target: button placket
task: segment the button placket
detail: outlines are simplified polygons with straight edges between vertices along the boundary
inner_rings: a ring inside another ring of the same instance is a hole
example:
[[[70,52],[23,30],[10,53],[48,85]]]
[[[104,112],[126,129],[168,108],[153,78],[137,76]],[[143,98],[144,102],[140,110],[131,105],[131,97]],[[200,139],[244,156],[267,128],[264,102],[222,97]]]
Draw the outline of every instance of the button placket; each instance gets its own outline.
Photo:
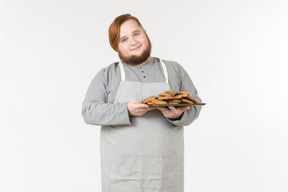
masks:
[[[143,68],[141,67],[139,67],[139,68],[141,72],[142,78],[146,78],[145,72]]]

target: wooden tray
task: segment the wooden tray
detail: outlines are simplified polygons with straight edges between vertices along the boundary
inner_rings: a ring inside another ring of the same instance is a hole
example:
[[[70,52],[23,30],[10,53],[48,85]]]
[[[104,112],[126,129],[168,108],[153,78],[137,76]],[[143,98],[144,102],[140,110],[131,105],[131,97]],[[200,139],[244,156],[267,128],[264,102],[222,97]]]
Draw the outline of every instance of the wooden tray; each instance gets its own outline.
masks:
[[[181,103],[179,104],[147,104],[150,106],[161,106],[165,107],[172,106],[183,106],[198,105],[204,105],[207,103],[199,103],[193,104],[185,103]]]

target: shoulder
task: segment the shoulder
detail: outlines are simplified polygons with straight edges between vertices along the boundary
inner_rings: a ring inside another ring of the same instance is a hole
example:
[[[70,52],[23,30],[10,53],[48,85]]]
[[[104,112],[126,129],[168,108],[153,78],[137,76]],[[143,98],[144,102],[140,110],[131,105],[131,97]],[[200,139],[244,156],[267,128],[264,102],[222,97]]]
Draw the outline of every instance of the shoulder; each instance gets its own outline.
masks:
[[[114,77],[114,78],[118,76],[118,73],[120,73],[118,69],[119,67],[119,62],[115,62],[99,70],[97,74],[94,77],[93,81],[97,81],[106,82],[110,80]]]
[[[102,68],[99,72],[105,74],[111,73],[112,72],[118,69],[116,68],[120,68],[117,66],[119,66],[119,62],[115,62],[111,64],[106,67]]]
[[[174,71],[178,73],[184,70],[184,69],[181,65],[181,64],[175,61],[169,60],[161,59],[164,63],[166,65],[167,69],[169,72]]]
[[[96,76],[100,76],[107,77],[112,76],[116,74],[119,68],[119,62],[115,62],[103,68],[98,72]]]
[[[167,67],[178,68],[176,67],[181,67],[181,66],[178,62],[171,60],[161,59]],[[156,57],[153,58],[157,60],[160,62],[160,59]]]

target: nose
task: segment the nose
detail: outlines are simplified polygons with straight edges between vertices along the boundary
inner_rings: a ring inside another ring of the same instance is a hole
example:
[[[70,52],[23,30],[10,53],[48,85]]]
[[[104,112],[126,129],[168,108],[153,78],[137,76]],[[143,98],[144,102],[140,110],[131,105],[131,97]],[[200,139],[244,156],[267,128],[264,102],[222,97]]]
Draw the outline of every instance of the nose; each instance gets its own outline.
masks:
[[[137,42],[134,38],[133,36],[131,39],[130,37],[130,45],[133,45]]]

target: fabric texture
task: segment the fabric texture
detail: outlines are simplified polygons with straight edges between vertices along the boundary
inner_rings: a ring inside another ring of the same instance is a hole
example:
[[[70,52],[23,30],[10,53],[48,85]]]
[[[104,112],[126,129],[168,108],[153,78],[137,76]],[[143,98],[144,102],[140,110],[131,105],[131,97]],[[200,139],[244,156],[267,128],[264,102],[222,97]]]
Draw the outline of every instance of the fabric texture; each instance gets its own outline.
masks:
[[[88,88],[82,107],[82,115],[86,123],[97,125],[131,125],[131,122],[128,113],[126,102],[118,103],[114,103],[115,98],[121,79],[119,64],[118,61],[99,71],[93,79]],[[141,66],[134,66],[123,63],[126,77],[126,81],[148,83],[165,82],[165,76],[159,58],[151,57],[147,63]],[[168,81],[170,89],[189,92],[191,96],[195,98],[198,102],[202,102],[195,87],[190,77],[180,64],[176,62],[163,60],[167,68],[169,79]],[[185,111],[181,119],[177,121],[172,121],[170,122],[177,126],[188,126],[199,116],[202,106],[199,105],[195,106],[191,106],[191,110]],[[133,98],[142,100],[144,97],[139,98]]]
[[[148,112],[143,116],[139,117],[129,117],[127,106],[128,100],[135,99],[141,100],[149,96],[158,94],[167,90],[174,90],[187,91],[200,102],[202,101],[198,96],[197,91],[185,70],[178,64],[174,62],[164,61],[164,65],[159,58],[151,58],[146,64],[139,67],[126,64],[121,62],[115,63],[103,69],[95,76],[88,89],[83,105],[82,114],[85,121],[90,124],[101,125],[100,147],[101,157],[102,192],[184,192],[184,131],[183,126],[188,125],[194,121],[198,116],[202,106],[191,106],[190,110],[185,111],[180,120],[174,121],[165,118],[160,111],[156,109]],[[165,76],[165,70],[167,70],[167,76]]]

